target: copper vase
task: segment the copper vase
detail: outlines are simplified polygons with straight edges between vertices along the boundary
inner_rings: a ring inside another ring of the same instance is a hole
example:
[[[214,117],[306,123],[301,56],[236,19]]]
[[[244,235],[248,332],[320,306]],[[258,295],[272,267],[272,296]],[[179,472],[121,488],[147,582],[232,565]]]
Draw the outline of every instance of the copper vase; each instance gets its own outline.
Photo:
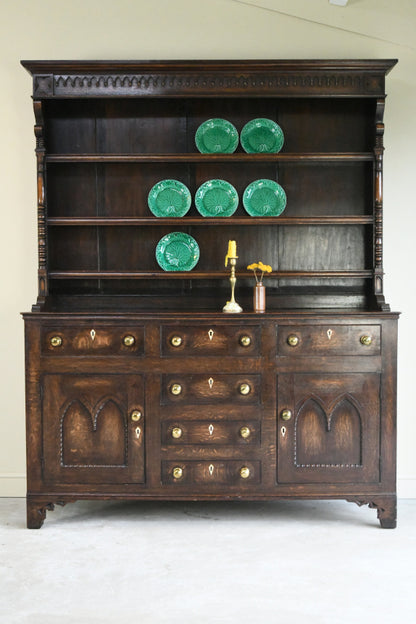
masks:
[[[266,309],[266,291],[265,287],[262,282],[256,284],[254,289],[253,302],[254,312],[259,313],[264,313]]]

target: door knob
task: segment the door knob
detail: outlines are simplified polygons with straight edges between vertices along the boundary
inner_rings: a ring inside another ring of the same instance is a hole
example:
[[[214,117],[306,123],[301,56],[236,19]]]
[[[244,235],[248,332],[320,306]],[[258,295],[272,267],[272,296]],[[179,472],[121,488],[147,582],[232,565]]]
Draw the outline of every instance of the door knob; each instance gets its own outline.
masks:
[[[170,389],[171,393],[176,396],[182,393],[182,387],[180,384],[176,383],[172,385]]]
[[[250,428],[247,426],[242,426],[239,431],[240,436],[244,439],[247,439],[251,434]]]
[[[173,468],[172,473],[172,474],[175,479],[179,479],[182,478],[183,474],[183,470],[181,467],[177,466]]]
[[[297,346],[299,343],[299,337],[293,334],[292,334],[288,336],[287,341],[288,344],[293,347]]]
[[[240,475],[243,479],[247,479],[250,475],[250,470],[247,466],[243,466],[240,470]]]
[[[247,347],[250,346],[251,342],[251,340],[250,336],[246,335],[242,335],[244,336],[241,336],[239,341],[240,343],[243,347]]]
[[[175,439],[179,439],[182,435],[183,434],[183,430],[179,427],[174,427],[171,432],[171,436]]]
[[[123,344],[128,347],[133,346],[135,343],[135,337],[131,335],[126,335],[123,339]]]
[[[281,413],[281,419],[285,421],[289,421],[292,417],[292,411],[288,409],[284,409]]]
[[[250,393],[251,389],[250,385],[247,383],[242,383],[239,388],[239,391],[241,395],[247,395]]]

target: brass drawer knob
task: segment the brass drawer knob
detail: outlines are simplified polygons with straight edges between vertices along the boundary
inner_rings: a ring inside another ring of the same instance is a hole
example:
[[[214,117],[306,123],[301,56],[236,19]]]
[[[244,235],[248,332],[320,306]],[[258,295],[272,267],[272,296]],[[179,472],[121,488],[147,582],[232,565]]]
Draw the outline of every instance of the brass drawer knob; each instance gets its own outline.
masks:
[[[250,346],[251,342],[251,337],[247,335],[242,335],[244,336],[241,336],[239,341],[241,345],[241,346],[246,347]]]
[[[135,343],[135,337],[131,335],[127,335],[123,338],[123,342],[125,346],[129,347],[134,345]]]
[[[247,426],[242,426],[239,431],[240,436],[244,439],[246,439],[251,435],[251,431],[249,427]]]
[[[285,421],[289,421],[292,417],[292,411],[288,409],[284,409],[281,413],[281,419]]]
[[[243,466],[240,470],[240,474],[241,478],[246,479],[250,476],[250,470],[247,466]]]
[[[58,347],[61,346],[63,341],[61,336],[52,336],[50,340],[50,344],[54,347]]]
[[[182,343],[182,337],[177,335],[176,335],[172,337],[170,341],[171,345],[175,347],[179,347]]]
[[[172,474],[175,479],[179,479],[182,478],[183,474],[183,470],[181,467],[177,466],[173,468],[172,473]]]
[[[360,337],[360,341],[362,345],[366,346],[370,346],[372,342],[372,337],[368,335],[364,335]]]
[[[137,422],[141,419],[142,415],[142,412],[139,410],[133,410],[131,414],[131,419],[133,422]]]
[[[176,383],[171,386],[170,391],[172,394],[176,396],[181,394],[182,390],[182,386],[180,384]]]
[[[242,383],[239,388],[239,390],[240,394],[245,396],[249,394],[251,390],[251,388],[249,384],[247,383]]]
[[[174,427],[171,432],[171,435],[174,439],[178,439],[182,437],[183,431],[180,427]]]
[[[299,343],[299,337],[293,334],[292,334],[288,336],[287,341],[288,344],[293,347],[297,346]]]

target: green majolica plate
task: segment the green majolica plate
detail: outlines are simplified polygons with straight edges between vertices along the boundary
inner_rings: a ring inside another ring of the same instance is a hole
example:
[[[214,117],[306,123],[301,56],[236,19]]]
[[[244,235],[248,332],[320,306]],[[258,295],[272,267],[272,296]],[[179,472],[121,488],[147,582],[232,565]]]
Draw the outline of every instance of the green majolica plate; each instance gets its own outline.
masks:
[[[232,123],[224,119],[214,118],[203,122],[198,128],[195,137],[195,142],[199,152],[208,154],[217,153],[233,153],[237,148],[239,139],[238,132]]]
[[[269,216],[279,216],[284,210],[286,206],[287,200],[285,191],[279,184],[272,180],[266,179],[259,179],[248,185],[243,194],[243,204],[245,209],[249,215],[254,217]]]
[[[195,196],[195,205],[200,214],[205,217],[226,217],[233,214],[237,208],[239,200],[237,191],[231,184],[223,180],[217,179],[213,179],[206,182],[199,187]]]
[[[191,236],[182,232],[171,232],[163,237],[158,243],[156,249],[156,259],[161,268],[166,271],[189,271],[194,268],[198,261],[200,254],[199,247],[195,239]]]
[[[246,153],[276,153],[280,151],[284,142],[284,135],[282,130],[279,125],[270,119],[260,118],[256,118],[247,123],[243,128],[241,132],[240,139],[241,144]]]
[[[182,217],[187,213],[191,205],[191,194],[187,187],[182,183],[176,180],[167,179],[159,182],[153,186],[148,195],[148,205],[152,213],[158,217]]]

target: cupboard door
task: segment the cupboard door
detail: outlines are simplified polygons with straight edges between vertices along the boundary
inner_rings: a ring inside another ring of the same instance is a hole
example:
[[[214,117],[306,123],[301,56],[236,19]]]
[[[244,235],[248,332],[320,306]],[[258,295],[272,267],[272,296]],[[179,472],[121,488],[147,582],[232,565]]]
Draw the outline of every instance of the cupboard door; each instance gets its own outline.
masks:
[[[144,464],[144,385],[142,376],[122,375],[48,374],[43,377],[42,389],[43,395],[43,436],[44,458],[44,480],[52,482],[96,484],[121,483],[140,483],[145,481]]]
[[[277,436],[278,440],[278,470],[277,479],[279,483],[338,483],[377,482],[379,478],[380,374],[373,373],[348,373],[344,374],[283,374],[278,376]]]

